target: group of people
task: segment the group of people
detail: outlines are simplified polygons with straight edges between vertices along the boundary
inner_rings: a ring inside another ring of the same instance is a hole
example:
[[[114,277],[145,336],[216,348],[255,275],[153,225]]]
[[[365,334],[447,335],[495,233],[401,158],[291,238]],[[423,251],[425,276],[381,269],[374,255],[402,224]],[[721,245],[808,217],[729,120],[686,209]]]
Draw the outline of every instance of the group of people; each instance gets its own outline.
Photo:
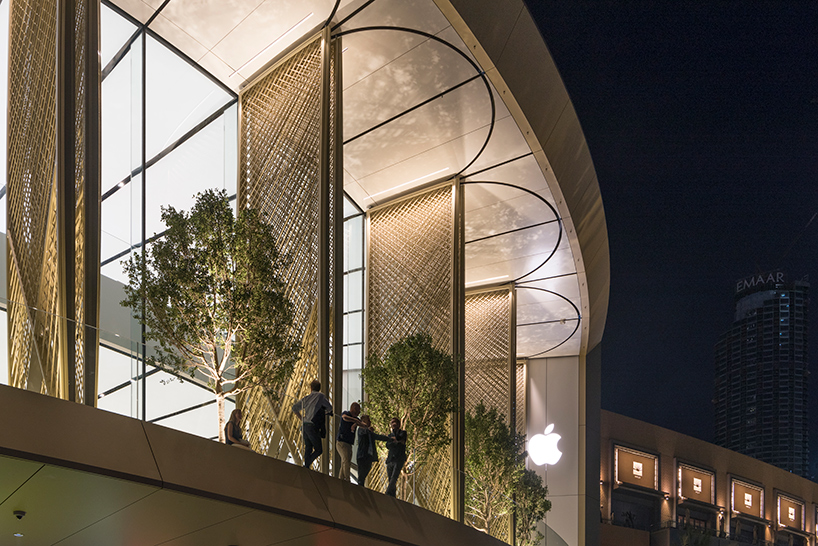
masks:
[[[361,405],[354,401],[348,411],[343,411],[336,441],[336,448],[341,460],[338,476],[341,480],[349,481],[353,450],[357,435],[357,450],[355,454],[358,471],[357,483],[365,487],[366,478],[375,462],[379,460],[375,441],[386,441],[387,453],[386,464],[388,479],[387,495],[396,497],[397,482],[407,458],[406,451],[407,432],[401,429],[400,418],[393,417],[390,422],[390,431],[388,435],[379,434],[374,430],[369,415],[361,415]],[[301,422],[304,445],[304,466],[309,468],[312,464],[323,452],[323,438],[326,434],[326,416],[332,413],[332,406],[321,390],[321,384],[317,379],[311,382],[311,393],[293,405],[292,410]],[[225,443],[249,450],[250,443],[242,437],[240,421],[242,414],[240,409],[234,409],[225,428]]]
[[[343,411],[336,441],[336,449],[341,460],[338,477],[349,482],[353,447],[357,436],[358,447],[355,456],[358,469],[358,485],[365,486],[366,478],[374,463],[379,461],[375,441],[386,441],[387,453],[386,464],[388,479],[387,495],[396,496],[398,478],[407,458],[406,451],[407,434],[401,427],[400,419],[393,417],[390,422],[390,431],[388,435],[379,434],[373,429],[369,415],[361,415],[361,405],[354,401],[348,411]],[[325,416],[332,413],[332,406],[321,390],[321,384],[317,379],[311,382],[311,393],[293,405],[292,410],[301,421],[304,444],[304,466],[309,467],[323,453],[322,439],[325,435]]]

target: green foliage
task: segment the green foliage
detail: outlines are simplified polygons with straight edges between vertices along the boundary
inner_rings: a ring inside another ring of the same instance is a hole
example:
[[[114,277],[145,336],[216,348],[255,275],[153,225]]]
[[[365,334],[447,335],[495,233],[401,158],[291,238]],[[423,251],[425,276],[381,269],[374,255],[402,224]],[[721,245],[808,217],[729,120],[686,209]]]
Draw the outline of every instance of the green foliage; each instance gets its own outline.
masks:
[[[125,267],[130,283],[125,287],[126,299],[120,303],[133,310],[134,318],[146,326],[146,337],[158,344],[155,356],[150,359],[150,363],[176,373],[184,373],[193,377],[197,371],[205,376],[219,403],[220,437],[223,433],[223,401],[225,396],[233,395],[258,385],[274,395],[279,392],[294,366],[299,348],[291,336],[292,308],[281,273],[287,262],[279,255],[273,230],[255,210],[245,209],[234,215],[225,191],[208,190],[197,195],[196,203],[188,214],[170,207],[162,207],[162,219],[168,228],[162,237],[151,243],[145,257],[136,252]]]
[[[537,530],[537,526],[551,508],[551,503],[547,498],[548,491],[541,478],[534,470],[526,469],[517,482],[514,491],[515,496],[516,546],[539,546],[544,536]]]
[[[494,407],[488,411],[481,401],[475,409],[474,413],[468,412],[465,417],[466,459],[466,495],[465,506],[468,523],[475,528],[502,540],[508,540],[508,529],[498,523],[498,519],[510,514],[513,508],[513,497],[516,485],[523,475],[525,460],[525,437],[512,431]]]
[[[508,529],[498,525],[498,520],[513,513],[516,523],[516,546],[537,546],[543,537],[537,530],[537,525],[551,508],[551,503],[547,498],[547,490],[537,472],[525,469],[525,437],[510,428],[495,408],[488,410],[480,402],[473,413],[467,413],[465,421],[466,439],[466,512],[468,524],[500,539],[509,542]]]
[[[450,355],[434,347],[430,335],[426,333],[419,333],[400,340],[391,346],[382,359],[375,355],[370,355],[362,372],[366,392],[368,397],[367,410],[379,431],[388,431],[388,421],[393,417],[399,417],[408,437],[407,449],[414,449],[416,461],[413,469],[422,464],[438,450],[450,443],[448,414],[457,411],[457,376],[456,367]]]

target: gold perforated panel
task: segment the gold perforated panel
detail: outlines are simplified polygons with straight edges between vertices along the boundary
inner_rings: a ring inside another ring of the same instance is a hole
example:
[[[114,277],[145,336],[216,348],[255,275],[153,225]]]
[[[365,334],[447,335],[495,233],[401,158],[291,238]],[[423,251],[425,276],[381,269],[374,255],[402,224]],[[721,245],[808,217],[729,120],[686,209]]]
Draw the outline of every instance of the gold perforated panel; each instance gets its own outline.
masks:
[[[489,409],[494,408],[504,417],[507,424],[511,422],[509,412],[512,380],[517,380],[510,377],[510,346],[511,296],[508,289],[467,295],[465,301],[465,357],[466,397],[465,404],[467,411],[472,411],[481,402]]]
[[[73,241],[69,238],[64,244],[74,244],[74,316],[76,327],[74,331],[74,339],[67,341],[75,346],[74,370],[74,400],[81,403],[85,402],[85,351],[86,345],[84,324],[86,323],[86,259],[85,248],[86,226],[85,209],[86,129],[85,94],[86,32],[88,9],[85,0],[76,0],[75,6],[74,81],[75,134],[74,145],[75,172],[74,177],[74,210],[75,230]]]
[[[56,66],[57,0],[14,0],[10,13],[8,168],[7,253],[9,312],[9,378],[12,385],[55,396],[65,397],[64,342],[64,324],[56,318],[62,315],[59,299],[56,180],[56,136],[57,129],[56,106]]]
[[[302,459],[300,423],[291,410],[292,403],[309,393],[309,382],[319,377],[318,320],[319,247],[323,240],[319,233],[321,146],[321,67],[322,47],[320,37],[304,47],[244,91],[241,96],[239,206],[255,208],[263,212],[276,231],[281,251],[289,257],[290,263],[284,275],[288,286],[288,295],[294,306],[294,335],[302,340],[302,353],[291,379],[274,400],[257,391],[251,392],[242,401],[251,426],[251,440],[258,451],[285,460],[290,454],[297,463]],[[337,176],[334,155],[337,137],[334,133],[335,124],[330,119],[329,150],[331,178]],[[330,85],[330,117],[336,113],[334,86]],[[330,339],[330,379],[334,360],[334,340]],[[322,386],[322,391],[331,397],[332,383]],[[331,227],[325,243],[331,245],[335,236]],[[330,272],[336,267],[330,252]],[[335,65],[330,65],[330,75],[336,72]],[[330,203],[338,196],[330,194]],[[335,295],[330,292],[330,302]]]
[[[473,412],[476,406],[482,402],[488,409],[494,408],[502,415],[507,425],[511,423],[512,401],[511,386],[516,386],[517,377],[511,377],[511,311],[512,295],[508,288],[496,291],[467,294],[465,301],[465,406],[467,411]],[[510,530],[511,519],[509,515],[501,515],[492,522],[491,533],[495,538],[509,542],[511,537]]]
[[[429,333],[436,347],[447,352],[451,352],[452,336],[452,294],[454,231],[452,211],[452,186],[447,186],[377,209],[369,214],[369,235],[367,341],[369,353],[383,355],[392,344],[406,336],[424,331]],[[405,484],[398,494],[411,500],[412,494],[405,489],[413,486],[419,505],[444,515],[450,516],[452,491],[450,454],[446,451],[434,455],[434,463],[423,465],[411,484]],[[375,468],[371,480],[373,489],[386,490],[382,469]]]
[[[518,433],[524,435],[526,434],[526,361],[517,361],[516,366],[516,428]]]

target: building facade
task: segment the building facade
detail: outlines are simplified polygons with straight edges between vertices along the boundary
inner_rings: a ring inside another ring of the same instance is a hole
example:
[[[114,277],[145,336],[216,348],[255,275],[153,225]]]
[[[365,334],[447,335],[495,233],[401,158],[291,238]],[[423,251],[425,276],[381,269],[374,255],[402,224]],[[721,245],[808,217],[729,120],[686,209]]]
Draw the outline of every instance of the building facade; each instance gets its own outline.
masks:
[[[317,376],[336,409],[367,398],[360,374],[369,354],[379,354],[404,337],[423,331],[459,365],[459,411],[451,414],[451,442],[423,472],[402,484],[400,496],[444,517],[464,522],[464,413],[478,401],[499,409],[516,428],[530,437],[552,428],[565,454],[558,464],[534,467],[549,488],[554,507],[539,528],[550,544],[584,545],[597,543],[596,484],[586,478],[597,469],[600,351],[609,290],[608,241],[599,187],[580,124],[543,39],[521,0],[241,0],[237,2],[15,0],[0,3],[0,27],[9,45],[8,88],[8,171],[0,205],[6,208],[2,326],[8,328],[0,383],[127,417],[150,428],[213,439],[219,434],[214,397],[203,377],[181,377],[151,362],[152,348],[135,310],[122,307],[125,262],[147,252],[163,231],[162,207],[189,210],[198,191],[223,189],[237,205],[262,210],[291,260],[285,277],[294,309],[293,333],[304,349],[279,401],[260,390],[226,400],[227,412],[238,406],[245,412],[245,438],[272,463],[301,462],[300,424],[290,409]],[[339,464],[327,454],[314,469],[332,477]],[[367,484],[379,492],[386,487],[381,464]],[[26,453],[9,440],[0,442],[0,455]],[[324,453],[333,454],[337,419],[331,423]],[[31,493],[28,511],[33,514],[46,499]],[[94,525],[93,536],[105,535],[104,525]]]
[[[715,348],[715,442],[719,445],[769,463],[804,477],[809,476],[808,399],[808,323],[809,283],[805,281],[788,281],[782,271],[748,277],[737,282],[735,296],[735,316],[731,328],[720,336]]]
[[[738,546],[743,543],[764,546],[815,546],[818,521],[818,484],[790,472],[728,449],[654,425],[602,410],[601,459],[600,474],[601,546],[665,546],[691,544],[706,546]]]

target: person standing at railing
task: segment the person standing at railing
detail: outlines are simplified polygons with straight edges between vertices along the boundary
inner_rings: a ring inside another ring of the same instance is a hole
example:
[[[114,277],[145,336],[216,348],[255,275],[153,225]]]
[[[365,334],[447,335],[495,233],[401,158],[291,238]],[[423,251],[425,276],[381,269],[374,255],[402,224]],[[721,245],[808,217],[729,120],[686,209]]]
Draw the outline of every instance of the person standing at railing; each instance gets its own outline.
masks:
[[[326,415],[332,413],[332,406],[324,394],[320,392],[321,386],[319,380],[313,380],[310,385],[311,389],[310,394],[300,400],[293,405],[292,410],[302,422],[302,432],[304,443],[304,466],[309,468],[315,460],[321,455],[323,450],[322,439],[326,433],[325,423]]]
[[[360,404],[353,402],[350,407],[349,411],[343,411],[337,437],[336,448],[341,460],[340,466],[338,474],[338,478],[345,481],[349,481],[350,477],[350,470],[352,455],[352,450],[355,438],[355,427],[363,426],[362,421],[358,419],[361,409]]]
[[[397,482],[407,458],[406,453],[406,447],[407,435],[406,431],[400,428],[401,422],[399,418],[393,417],[390,422],[391,433],[389,434],[387,444],[388,453],[386,461],[386,465],[388,478],[388,486],[385,494],[396,498],[396,492]]]
[[[390,440],[387,436],[378,434],[372,429],[369,415],[363,415],[360,420],[362,425],[357,428],[358,447],[356,454],[356,460],[358,468],[358,484],[365,487],[366,478],[372,466],[378,459],[375,443],[376,440],[386,441]]]

